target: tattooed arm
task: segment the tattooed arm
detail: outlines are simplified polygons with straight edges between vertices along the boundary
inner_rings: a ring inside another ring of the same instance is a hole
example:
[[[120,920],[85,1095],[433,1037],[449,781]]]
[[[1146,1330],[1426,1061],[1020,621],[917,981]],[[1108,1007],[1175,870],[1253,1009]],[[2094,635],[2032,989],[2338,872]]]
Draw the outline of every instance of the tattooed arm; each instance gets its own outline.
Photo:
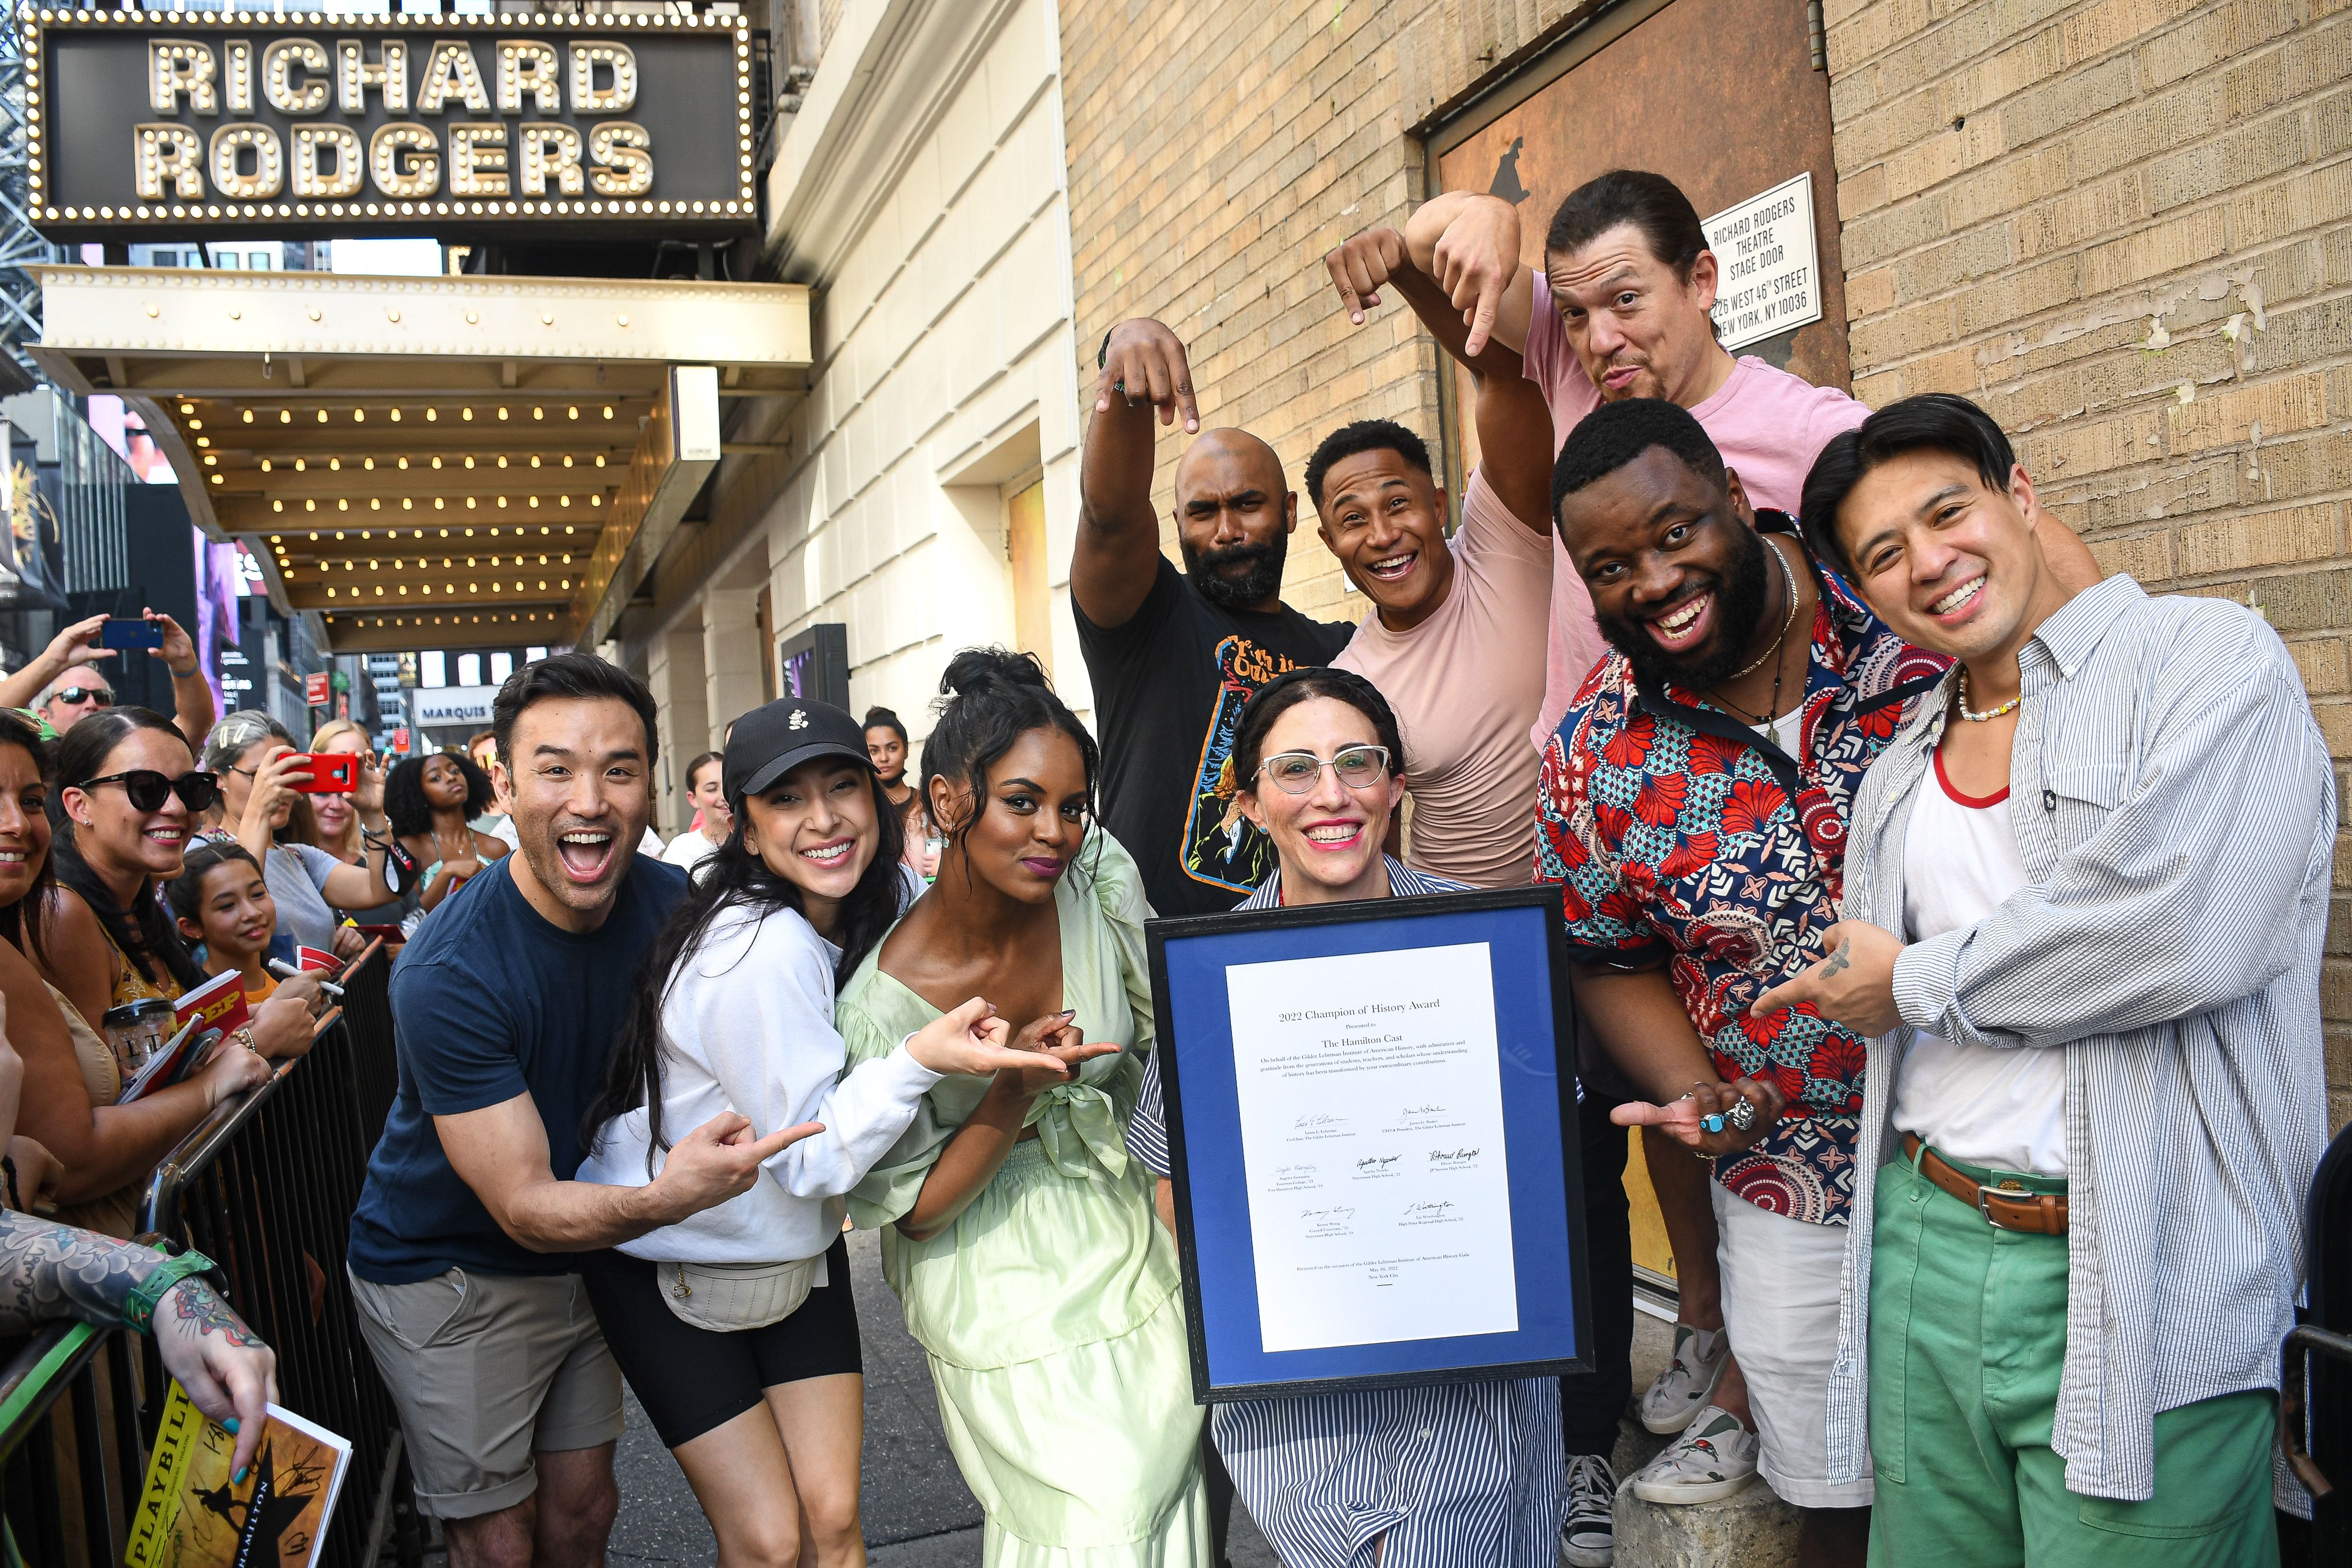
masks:
[[[26,1332],[51,1320],[70,1319],[109,1326],[123,1321],[123,1310],[136,1287],[166,1261],[164,1255],[142,1247],[9,1211],[0,1211],[0,1333]],[[152,1323],[162,1362],[205,1415],[235,1425],[237,1439],[234,1466],[240,1473],[249,1462],[266,1426],[265,1404],[275,1396],[274,1355],[206,1283],[192,1277],[176,1283],[157,1306]]]

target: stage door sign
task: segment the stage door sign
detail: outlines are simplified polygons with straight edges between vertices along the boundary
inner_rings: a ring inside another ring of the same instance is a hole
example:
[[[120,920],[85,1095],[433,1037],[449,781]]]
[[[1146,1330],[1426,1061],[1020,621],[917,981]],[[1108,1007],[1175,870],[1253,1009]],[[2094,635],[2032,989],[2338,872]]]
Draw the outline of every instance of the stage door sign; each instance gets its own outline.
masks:
[[[1811,172],[1703,220],[1710,248],[1717,258],[1719,282],[1712,314],[1718,342],[1731,352],[1819,321],[1823,311],[1815,243]]]

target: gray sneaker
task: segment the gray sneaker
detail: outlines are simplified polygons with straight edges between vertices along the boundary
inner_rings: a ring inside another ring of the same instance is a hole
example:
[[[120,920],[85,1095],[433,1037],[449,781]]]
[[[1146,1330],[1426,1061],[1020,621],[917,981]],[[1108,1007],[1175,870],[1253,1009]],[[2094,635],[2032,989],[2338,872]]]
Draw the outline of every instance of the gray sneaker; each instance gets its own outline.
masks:
[[[1607,1458],[1598,1455],[1575,1455],[1568,1460],[1569,1506],[1559,1540],[1559,1561],[1562,1568],[1612,1568],[1614,1555],[1613,1505],[1619,1483]]]
[[[1638,1416],[1647,1430],[1661,1435],[1681,1432],[1708,1403],[1731,1359],[1727,1335],[1724,1331],[1705,1331],[1679,1322],[1675,1324],[1673,1358],[1644,1392],[1638,1405]]]
[[[1717,1500],[1738,1494],[1756,1478],[1760,1438],[1723,1409],[1709,1404],[1687,1425],[1681,1437],[1629,1482],[1636,1497],[1657,1505],[1686,1505]]]

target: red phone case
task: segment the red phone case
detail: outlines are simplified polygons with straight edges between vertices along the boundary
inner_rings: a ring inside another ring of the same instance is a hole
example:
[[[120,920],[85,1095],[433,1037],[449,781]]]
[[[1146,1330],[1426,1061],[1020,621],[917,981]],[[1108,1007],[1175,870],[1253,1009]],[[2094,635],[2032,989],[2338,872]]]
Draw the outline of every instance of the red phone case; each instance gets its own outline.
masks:
[[[348,753],[306,754],[297,758],[309,765],[310,776],[295,780],[294,788],[299,793],[352,793],[355,791],[358,758]]]

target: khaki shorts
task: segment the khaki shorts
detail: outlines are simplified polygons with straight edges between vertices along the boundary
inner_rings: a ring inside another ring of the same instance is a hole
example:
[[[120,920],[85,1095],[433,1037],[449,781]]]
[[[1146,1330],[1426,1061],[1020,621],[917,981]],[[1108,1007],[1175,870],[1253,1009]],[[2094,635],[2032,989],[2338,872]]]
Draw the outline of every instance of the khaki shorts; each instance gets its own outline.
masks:
[[[623,1430],[622,1381],[577,1275],[509,1276],[454,1269],[430,1279],[390,1286],[351,1277],[362,1333],[399,1412],[420,1511],[440,1519],[469,1519],[519,1504],[536,1490],[535,1453],[590,1448],[615,1441]]]
[[[1828,1384],[1837,1345],[1846,1229],[1843,1225],[1815,1225],[1763,1210],[1710,1181],[1709,1189],[1718,1229],[1717,1262],[1728,1338],[1746,1382],[1760,1444],[1759,1471],[1780,1497],[1799,1508],[1862,1508],[1873,1503],[1873,1478],[1841,1482],[1829,1479],[1827,1422]]]

